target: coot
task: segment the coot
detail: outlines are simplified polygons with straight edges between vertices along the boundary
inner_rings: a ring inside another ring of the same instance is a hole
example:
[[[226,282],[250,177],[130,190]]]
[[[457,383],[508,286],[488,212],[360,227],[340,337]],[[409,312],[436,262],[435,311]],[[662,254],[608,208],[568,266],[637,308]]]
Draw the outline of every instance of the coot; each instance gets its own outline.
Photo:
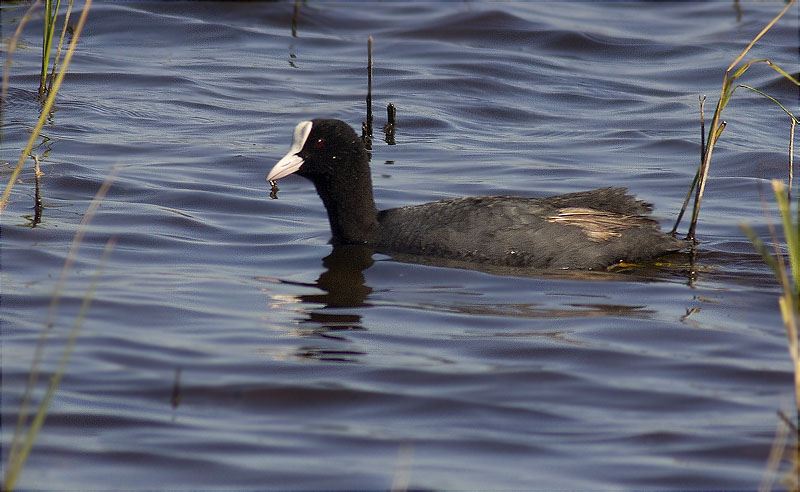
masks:
[[[492,265],[544,269],[601,269],[620,262],[635,262],[682,249],[685,243],[661,232],[656,221],[649,217],[652,206],[633,197],[623,188],[604,188],[543,198],[530,198],[515,196],[486,196],[446,199],[425,204],[377,211],[374,201],[368,155],[361,140],[347,123],[329,118],[301,122],[296,126],[290,151],[270,170],[267,180],[271,182],[295,173],[310,180],[314,185],[328,213],[333,244],[362,244],[384,254],[434,258]]]

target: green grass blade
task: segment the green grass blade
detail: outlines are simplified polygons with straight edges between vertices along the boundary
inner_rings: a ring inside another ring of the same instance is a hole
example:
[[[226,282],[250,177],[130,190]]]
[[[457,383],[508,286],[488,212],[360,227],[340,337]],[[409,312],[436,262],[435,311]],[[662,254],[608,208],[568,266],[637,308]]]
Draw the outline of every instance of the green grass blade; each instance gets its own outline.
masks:
[[[777,105],[790,117],[797,122],[798,118],[793,114],[776,99],[760,90],[754,88],[750,86],[744,84],[740,84],[740,85],[736,87],[741,87],[752,91],[759,94],[775,103]]]
[[[774,256],[772,254],[769,248],[757,235],[750,225],[745,223],[741,223],[740,226],[752,243],[757,251],[761,256],[766,265],[772,270],[777,280],[780,281],[781,276],[780,271],[780,267]]]
[[[65,39],[69,21],[73,7],[74,0],[70,0],[66,11],[61,33],[55,57],[49,79],[50,79],[49,86],[51,89],[56,75],[58,71],[58,67],[62,52],[64,39]]]
[[[45,5],[45,13],[43,31],[42,56],[42,63],[40,77],[40,82],[39,91],[40,95],[44,95],[46,88],[46,79],[48,71],[49,61],[55,25],[55,20],[57,15],[58,3],[54,9],[52,0],[46,0]]]
[[[790,0],[781,12],[766,25],[759,33],[731,64],[727,70],[726,73],[731,71],[744,57],[759,39],[769,31],[772,27],[789,9],[794,4],[794,0]]]
[[[733,74],[731,78],[731,80],[735,80],[736,79],[746,72],[755,61],[749,61],[749,62],[745,64],[741,67],[735,72]]]
[[[790,263],[790,267],[792,275],[793,287],[792,292],[796,293],[800,278],[800,247],[797,228],[794,227],[789,203],[783,181],[774,179],[771,181],[781,217]]]
[[[796,85],[800,86],[800,81],[799,81],[792,76],[770,61],[768,60],[764,60],[764,64],[765,63],[772,68],[782,75],[786,78],[790,80]]]
[[[7,185],[0,200],[0,216],[7,205],[10,194],[24,163],[29,155],[40,132],[45,123],[54,103],[55,99],[68,67],[87,17],[92,0],[86,0],[85,6],[74,32],[73,37],[63,63],[62,69],[58,74],[48,95],[42,108],[39,118],[32,131],[26,146],[21,155],[9,178]]]

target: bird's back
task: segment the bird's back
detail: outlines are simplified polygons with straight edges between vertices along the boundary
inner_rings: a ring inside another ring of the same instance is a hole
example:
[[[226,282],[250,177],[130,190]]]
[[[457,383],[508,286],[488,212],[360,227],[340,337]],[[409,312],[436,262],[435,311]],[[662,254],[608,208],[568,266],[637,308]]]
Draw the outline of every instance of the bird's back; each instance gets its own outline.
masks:
[[[388,254],[397,253],[506,266],[548,269],[599,269],[621,261],[636,261],[683,248],[683,243],[661,232],[657,223],[647,216],[652,206],[629,196],[623,188],[603,188],[594,190],[543,198],[530,198],[507,196],[471,197],[442,200],[426,204],[386,210],[379,213],[379,229],[375,249]]]

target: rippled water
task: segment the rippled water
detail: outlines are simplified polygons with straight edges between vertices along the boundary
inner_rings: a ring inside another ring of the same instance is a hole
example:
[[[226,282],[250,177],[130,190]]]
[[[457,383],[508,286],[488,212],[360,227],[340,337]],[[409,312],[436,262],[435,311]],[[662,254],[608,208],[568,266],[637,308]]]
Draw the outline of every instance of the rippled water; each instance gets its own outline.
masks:
[[[114,167],[118,175],[89,228],[66,283],[41,367],[41,383],[51,376],[108,238],[117,239],[69,365],[20,482],[24,489],[357,489],[401,487],[436,489],[753,489],[762,481],[778,418],[776,412],[792,404],[792,377],[773,279],[738,226],[744,220],[768,236],[761,197],[769,192],[769,179],[786,177],[789,122],[769,101],[740,89],[724,116],[729,123],[717,148],[699,227],[700,252],[693,268],[681,254],[658,266],[607,275],[531,277],[411,264],[330,248],[326,214],[310,184],[299,178],[283,180],[278,200],[269,200],[265,174],[286,151],[296,122],[317,116],[338,117],[357,127],[364,118],[366,38],[374,35],[376,123],[381,127],[387,102],[398,106],[396,145],[386,145],[377,133],[371,159],[379,209],[455,196],[505,193],[538,196],[620,184],[653,204],[666,229],[671,227],[696,166],[699,150],[698,96],[706,93],[713,108],[725,68],[783,5],[777,2],[645,3],[202,3],[96,3],[37,152],[42,155],[43,220],[32,228],[33,174],[26,168],[2,217],[2,439],[5,457],[35,348],[68,248],[92,197]],[[13,58],[0,161],[15,163],[37,115],[40,20],[30,22]],[[747,56],[769,58],[796,75],[798,8],[794,8]],[[796,107],[798,90],[761,64],[748,71],[745,81]],[[23,10],[3,4],[3,37],[10,35]]]

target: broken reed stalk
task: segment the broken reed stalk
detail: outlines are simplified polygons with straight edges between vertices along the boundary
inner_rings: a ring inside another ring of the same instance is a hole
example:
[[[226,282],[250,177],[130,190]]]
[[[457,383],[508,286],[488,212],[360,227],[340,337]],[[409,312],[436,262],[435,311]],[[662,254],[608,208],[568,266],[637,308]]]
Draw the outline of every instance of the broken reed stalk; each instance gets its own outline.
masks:
[[[297,29],[299,21],[300,13],[301,0],[296,0],[295,2],[293,14],[292,18],[291,29],[292,37],[297,39]]]
[[[676,221],[670,233],[673,237],[677,233],[677,228],[681,221],[691,198],[692,192],[695,188],[699,175],[699,170],[695,175],[678,214]],[[704,107],[706,96],[699,96],[700,106],[700,134],[701,138],[700,153],[700,162],[702,163],[704,159],[705,147],[705,126]]]
[[[387,122],[383,129],[385,133],[385,142],[389,145],[395,145],[396,143],[395,137],[396,123],[396,107],[390,102],[387,106]]]
[[[35,227],[41,222],[42,208],[43,208],[40,190],[40,178],[43,174],[40,169],[39,156],[35,153],[33,157],[35,164],[34,172],[35,190],[35,194],[34,215],[31,227]]]
[[[86,0],[83,11],[75,28],[73,36],[63,62],[62,66],[55,79],[42,107],[39,118],[32,131],[26,146],[21,155],[9,178],[9,180],[0,199],[0,217],[7,205],[10,194],[25,161],[30,153],[53,106],[57,94],[65,75],[87,17],[92,1],[93,0]]]
[[[714,146],[711,141],[716,141],[720,136],[727,124],[727,121],[723,121],[717,126],[717,130],[713,136],[709,133],[709,143],[706,149],[705,155],[698,172],[698,179],[694,204],[692,215],[692,219],[689,230],[687,234],[687,239],[691,240],[693,244],[696,244],[696,227],[700,206],[707,181],[708,174],[710,166],[710,161]],[[712,123],[712,129],[718,122],[718,116],[716,116]],[[721,112],[721,108],[718,110]]]
[[[798,85],[800,85],[793,77],[769,61],[764,59],[748,61],[732,74],[730,73],[741,61],[760,38],[770,30],[773,26],[788,10],[794,4],[794,0],[790,0],[777,16],[770,21],[753,39],[749,44],[737,57],[725,71],[721,91],[708,132],[708,137],[703,148],[702,157],[697,174],[697,178],[690,187],[689,194],[697,187],[692,215],[692,220],[686,238],[696,244],[696,228],[699,211],[709,171],[712,153],[715,145],[725,127],[726,121],[721,121],[721,113],[738,87],[745,87],[755,91],[755,89],[742,85],[732,85],[751,66],[755,63],[765,63]],[[680,217],[673,229],[677,230],[680,221]],[[790,114],[786,109],[781,106],[786,112]]]
[[[373,137],[373,123],[372,100],[372,88],[373,66],[373,38],[370,34],[368,38],[368,62],[367,66],[368,76],[368,88],[366,100],[366,137]]]
[[[700,135],[701,139],[700,154],[700,161],[704,160],[705,150],[705,124],[704,107],[706,99],[705,95],[699,96],[700,108]]]

